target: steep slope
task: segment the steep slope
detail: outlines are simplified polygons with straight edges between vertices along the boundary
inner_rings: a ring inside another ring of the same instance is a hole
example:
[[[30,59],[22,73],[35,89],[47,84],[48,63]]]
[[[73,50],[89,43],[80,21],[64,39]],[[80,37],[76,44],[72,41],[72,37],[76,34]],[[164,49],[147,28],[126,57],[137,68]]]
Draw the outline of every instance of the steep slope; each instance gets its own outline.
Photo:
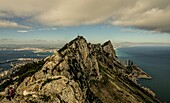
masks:
[[[119,63],[112,45],[110,41],[107,42],[102,45],[100,44],[92,44],[88,43],[82,36],[78,36],[78,37],[67,44],[55,54],[45,59],[45,63],[42,68],[42,69],[37,72],[30,77],[26,77],[22,83],[17,87],[17,95],[14,100],[14,102],[19,102],[23,103],[28,102],[36,102],[41,103],[46,102],[65,103],[63,102],[74,103],[132,103],[140,103],[138,102],[146,103],[150,102],[151,103],[160,102],[157,99],[140,87],[127,78],[127,69],[120,63]]]

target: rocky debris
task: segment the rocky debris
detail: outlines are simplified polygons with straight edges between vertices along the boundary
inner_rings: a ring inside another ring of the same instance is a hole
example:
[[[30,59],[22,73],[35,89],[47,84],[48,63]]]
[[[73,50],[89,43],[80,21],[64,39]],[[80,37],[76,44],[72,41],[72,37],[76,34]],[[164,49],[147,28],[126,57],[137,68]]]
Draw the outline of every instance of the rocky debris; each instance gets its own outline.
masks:
[[[19,103],[17,102],[24,103],[30,103],[34,102],[43,103],[75,103],[126,103],[153,102],[160,102],[155,97],[145,92],[146,91],[128,79],[126,71],[128,70],[125,66],[118,62],[116,54],[110,41],[107,42],[102,45],[100,44],[92,44],[88,43],[82,36],[78,36],[77,38],[68,43],[55,54],[45,59],[45,63],[41,69],[31,76],[26,77],[22,83],[16,88],[17,94],[12,102]]]
[[[19,95],[24,96],[25,102],[28,101],[46,102],[67,102],[74,103],[83,102],[82,92],[79,86],[75,81],[67,79],[66,77],[62,76],[52,76],[54,77],[49,77],[41,79],[39,79],[33,82],[32,80],[29,80],[33,78],[28,78],[18,87],[17,92]],[[19,101],[19,98],[16,98],[16,101]]]

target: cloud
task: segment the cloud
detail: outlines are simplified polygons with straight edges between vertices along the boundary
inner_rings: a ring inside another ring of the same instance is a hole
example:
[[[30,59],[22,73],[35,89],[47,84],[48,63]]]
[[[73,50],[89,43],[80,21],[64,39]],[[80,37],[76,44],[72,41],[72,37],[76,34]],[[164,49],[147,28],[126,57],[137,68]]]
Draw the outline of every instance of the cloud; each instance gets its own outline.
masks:
[[[37,22],[43,25],[54,27],[52,26],[69,26],[84,25],[97,24],[102,23],[108,20],[113,15],[115,11],[119,10],[121,8],[127,7],[133,4],[133,0],[126,1],[122,0],[104,0],[106,1],[100,0],[70,0],[63,0],[65,1],[57,0],[51,0],[50,2],[46,0],[20,0],[12,0],[14,1],[8,0],[4,0],[6,1],[1,0],[0,3],[0,11],[4,12],[4,11],[8,14],[13,15],[13,17],[29,17],[30,21],[35,22]]]
[[[139,32],[139,30],[135,29],[128,28],[125,28],[121,29],[121,31],[128,32]]]
[[[146,1],[142,0],[138,0],[135,5],[135,6],[119,12],[119,15],[117,15],[117,19],[113,21],[112,22],[113,25],[127,26],[134,27],[138,28],[143,29],[160,32],[170,32],[170,1],[168,0],[150,0]]]
[[[4,20],[0,20],[0,27],[7,28],[5,27],[12,28],[22,28],[29,29],[31,27],[21,25],[17,23]]]
[[[53,7],[52,7],[45,12],[43,12],[33,18],[35,20],[40,22],[38,23],[44,24],[50,26],[75,26],[84,24],[85,25],[93,24],[97,24],[105,22],[109,17],[111,17],[114,11],[112,10],[116,10],[119,9],[119,6],[129,6],[119,2],[124,0],[117,0],[113,1],[109,0],[105,0],[104,2],[100,0],[92,0],[94,1],[88,0],[82,0],[84,1],[75,0],[69,1],[71,0],[67,0],[58,3]],[[74,5],[77,4],[78,2],[78,5]],[[125,2],[127,2],[126,0]]]
[[[35,30],[31,29],[25,29],[27,30],[23,29],[25,30],[17,30],[17,32],[22,33],[33,32]]]
[[[160,34],[160,31],[156,31],[152,30],[147,31],[142,29],[138,29],[134,28],[136,29],[132,28],[122,28],[121,31],[125,32],[138,33],[151,34]],[[168,34],[166,33],[161,33],[164,34]]]
[[[28,32],[30,31],[24,30],[17,30],[17,32],[24,33]]]
[[[103,0],[62,0],[64,1],[58,0],[50,0],[50,2],[46,0],[12,0],[1,0],[0,3],[0,21],[2,17],[8,16],[8,18],[24,18],[28,21],[42,25],[48,26],[49,28],[61,26],[75,26],[82,25],[105,24],[110,24],[114,25],[132,27],[149,30],[153,31],[164,32],[170,32],[170,1],[168,0]]]
[[[67,42],[64,40],[53,41],[47,40],[36,39],[26,40],[17,39],[5,38],[0,38],[0,44],[56,44],[54,45],[58,44],[56,45],[61,44],[63,45]]]
[[[40,31],[45,30],[58,30],[60,28],[51,28],[45,27],[47,28],[41,28],[37,29]]]

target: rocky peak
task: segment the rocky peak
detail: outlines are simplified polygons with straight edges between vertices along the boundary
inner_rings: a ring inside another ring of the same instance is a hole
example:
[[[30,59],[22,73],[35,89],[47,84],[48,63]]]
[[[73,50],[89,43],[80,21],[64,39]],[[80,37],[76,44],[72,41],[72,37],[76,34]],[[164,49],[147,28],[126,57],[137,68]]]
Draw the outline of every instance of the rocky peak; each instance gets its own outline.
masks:
[[[102,45],[103,49],[107,55],[113,58],[116,57],[116,52],[115,52],[112,44],[110,40],[106,42]]]
[[[17,91],[18,95],[15,99],[16,103],[19,102],[37,102],[42,103],[51,102],[64,103],[62,102],[75,103],[116,103],[129,102],[133,103],[142,102],[155,102],[156,100],[146,94],[141,90],[139,86],[136,85],[127,78],[125,73],[126,69],[123,65],[116,60],[116,54],[110,41],[108,41],[102,45],[100,44],[95,44],[87,43],[86,39],[81,36],[79,36],[68,43],[55,54],[45,59],[45,63],[42,68],[42,69],[37,72],[30,77],[26,77],[24,81],[17,87]],[[119,75],[119,71],[124,75]]]

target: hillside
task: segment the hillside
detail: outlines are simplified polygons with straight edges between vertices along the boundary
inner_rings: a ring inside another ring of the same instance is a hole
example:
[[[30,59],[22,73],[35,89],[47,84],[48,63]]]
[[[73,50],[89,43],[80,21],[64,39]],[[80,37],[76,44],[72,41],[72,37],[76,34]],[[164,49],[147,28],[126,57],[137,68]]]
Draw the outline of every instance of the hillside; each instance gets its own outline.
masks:
[[[12,80],[12,85],[15,85],[17,94],[12,102],[19,103],[77,103],[142,103],[159,103],[160,101],[142,88],[129,79],[128,78],[127,68],[119,62],[111,42],[108,41],[102,45],[100,44],[92,44],[87,42],[81,35],[76,38],[68,43],[56,53],[53,55],[44,59],[39,67],[26,75],[22,79]],[[0,102],[6,102],[3,96]],[[37,66],[35,64],[35,69]],[[26,69],[29,70],[29,68]]]

